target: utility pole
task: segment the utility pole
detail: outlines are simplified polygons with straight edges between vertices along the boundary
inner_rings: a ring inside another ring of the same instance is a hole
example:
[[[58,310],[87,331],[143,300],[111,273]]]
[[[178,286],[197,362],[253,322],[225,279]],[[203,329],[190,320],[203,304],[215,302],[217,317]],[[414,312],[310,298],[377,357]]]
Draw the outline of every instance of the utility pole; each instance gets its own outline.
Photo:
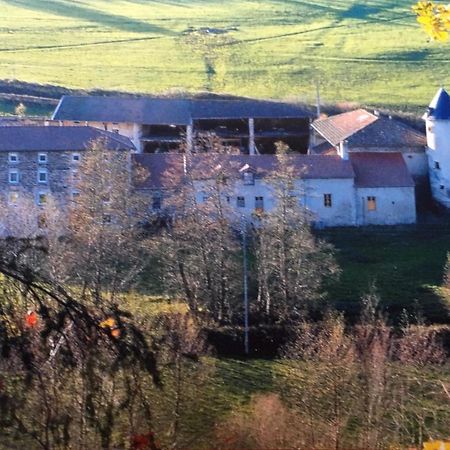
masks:
[[[249,353],[249,323],[248,292],[248,278],[247,255],[247,224],[245,216],[242,216],[241,229],[242,234],[243,256],[243,291],[244,311],[244,350],[246,355],[250,354]]]
[[[321,115],[321,104],[320,91],[320,87],[318,79],[316,82],[316,102],[317,114],[317,118],[319,119]]]

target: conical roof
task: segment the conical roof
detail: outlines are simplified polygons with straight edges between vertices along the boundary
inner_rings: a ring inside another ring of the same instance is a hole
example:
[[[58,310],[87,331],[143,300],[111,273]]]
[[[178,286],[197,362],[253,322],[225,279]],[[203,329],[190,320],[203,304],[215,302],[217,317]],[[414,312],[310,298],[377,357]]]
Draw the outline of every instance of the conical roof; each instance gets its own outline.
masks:
[[[450,96],[444,88],[440,88],[430,104],[428,110],[427,115],[426,113],[427,118],[432,118],[436,120],[450,120]]]

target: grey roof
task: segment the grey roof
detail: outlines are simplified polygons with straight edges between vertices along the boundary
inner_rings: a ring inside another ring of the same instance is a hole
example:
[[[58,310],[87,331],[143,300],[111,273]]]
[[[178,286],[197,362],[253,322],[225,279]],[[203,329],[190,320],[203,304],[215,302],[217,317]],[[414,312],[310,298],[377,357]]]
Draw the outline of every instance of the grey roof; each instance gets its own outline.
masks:
[[[345,140],[350,148],[380,148],[384,149],[389,148],[396,149],[408,147],[414,147],[423,148],[426,144],[426,138],[424,134],[412,128],[397,120],[382,116],[377,116],[370,113],[363,109],[360,109],[316,121],[311,125],[320,135],[333,145],[337,145]]]
[[[13,127],[0,127],[0,151],[84,151],[93,141],[102,140],[108,149],[115,150],[135,149],[129,138],[113,133],[86,126],[15,126]]]
[[[249,99],[184,99],[168,98],[105,96],[63,96],[53,115],[54,120],[65,120],[133,123],[163,125],[163,124],[190,125],[194,119],[222,119],[245,118],[306,118],[310,116],[309,112],[302,108],[293,104]]]
[[[275,175],[280,166],[276,155],[240,155],[208,154],[186,157],[181,154],[133,154],[134,162],[145,168],[149,174],[148,179],[140,183],[139,187],[152,189],[163,188],[173,188],[181,183],[185,169],[189,171],[193,178],[198,180],[211,178],[220,171],[224,172],[231,178],[240,176],[241,169],[247,166],[253,170],[257,177],[262,178]],[[296,176],[303,179],[353,179],[355,175],[351,163],[336,156],[304,155],[288,155],[288,160],[293,169]]]
[[[450,120],[450,97],[444,88],[440,88],[430,104],[427,113],[425,114],[425,118],[432,118],[436,120]]]

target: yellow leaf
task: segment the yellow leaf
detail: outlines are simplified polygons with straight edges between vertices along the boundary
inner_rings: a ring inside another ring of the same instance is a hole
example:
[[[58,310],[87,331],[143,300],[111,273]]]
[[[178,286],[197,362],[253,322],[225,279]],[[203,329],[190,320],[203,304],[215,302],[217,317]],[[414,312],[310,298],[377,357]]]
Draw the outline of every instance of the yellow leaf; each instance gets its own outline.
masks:
[[[105,320],[100,323],[100,327],[105,328],[112,328],[116,327],[116,322],[114,318],[111,317]]]

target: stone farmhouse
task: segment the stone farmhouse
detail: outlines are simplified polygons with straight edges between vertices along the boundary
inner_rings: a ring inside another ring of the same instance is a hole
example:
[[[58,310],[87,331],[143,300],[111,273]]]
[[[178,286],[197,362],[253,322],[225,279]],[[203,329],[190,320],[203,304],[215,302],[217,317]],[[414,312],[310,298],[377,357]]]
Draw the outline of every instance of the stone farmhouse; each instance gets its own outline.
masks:
[[[128,150],[134,163],[146,167],[149,178],[136,187],[149,195],[149,208],[164,212],[166,201],[187,177],[193,180],[199,203],[207,200],[209,186],[220,172],[226,179],[225,200],[237,216],[251,220],[255,212],[270,211],[274,206],[273,180],[279,170],[279,161],[275,153],[275,142],[284,141],[293,152],[287,156],[295,174],[295,196],[299,203],[307,208],[316,226],[350,226],[412,224],[416,222],[416,200],[430,184],[434,200],[445,206],[450,207],[450,96],[441,88],[425,114],[427,136],[397,120],[361,109],[314,121],[309,112],[293,104],[245,99],[179,99],[140,97],[62,97],[48,126],[0,127],[0,154],[3,171],[2,191],[12,200],[23,191],[32,192],[39,205],[48,191],[68,198],[77,194],[70,186],[71,171],[76,170],[76,160],[93,139],[103,138],[110,148]],[[203,152],[198,140],[212,135],[227,149],[226,153]]]
[[[0,179],[0,190],[3,194],[3,201],[12,206],[18,204],[24,196],[35,198],[36,205],[44,205],[49,194],[59,202],[63,204],[71,200],[77,193],[75,186],[79,176],[78,167],[84,153],[92,141],[100,140],[108,149],[115,150],[133,151],[134,147],[128,138],[112,133],[85,126],[62,127],[44,126],[0,126],[0,169],[3,176]]]

